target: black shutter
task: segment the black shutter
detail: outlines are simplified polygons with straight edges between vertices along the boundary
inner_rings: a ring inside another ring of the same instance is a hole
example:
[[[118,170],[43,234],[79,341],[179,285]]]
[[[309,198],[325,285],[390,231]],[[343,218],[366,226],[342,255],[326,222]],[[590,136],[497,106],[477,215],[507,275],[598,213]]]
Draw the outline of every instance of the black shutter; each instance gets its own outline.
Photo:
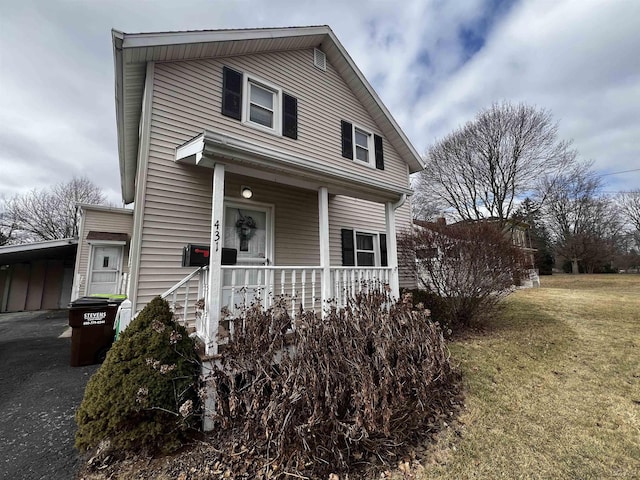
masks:
[[[382,136],[374,135],[375,156],[376,166],[377,169],[384,170],[383,146]]]
[[[283,114],[282,135],[293,139],[297,141],[297,99],[294,97],[283,93]]]
[[[388,267],[389,265],[389,260],[387,257],[387,235],[381,232],[380,237],[380,266],[383,267]]]
[[[237,120],[241,120],[243,77],[242,73],[238,72],[227,67],[223,67],[223,85],[222,108],[222,114]]]
[[[342,266],[355,266],[354,245],[353,230],[349,229],[341,229],[342,256]]]
[[[345,121],[341,121],[342,133],[342,156],[346,158],[353,159],[353,133],[352,124]]]
[[[387,251],[386,234],[380,234],[379,236],[380,250],[380,263],[382,267],[387,267],[388,265]]]

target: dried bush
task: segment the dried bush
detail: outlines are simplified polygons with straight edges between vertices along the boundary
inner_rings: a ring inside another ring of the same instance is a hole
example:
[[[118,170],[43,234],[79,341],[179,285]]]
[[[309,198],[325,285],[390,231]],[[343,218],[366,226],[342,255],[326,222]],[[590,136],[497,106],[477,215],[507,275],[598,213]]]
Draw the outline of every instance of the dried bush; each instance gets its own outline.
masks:
[[[401,263],[414,272],[421,288],[430,294],[440,298],[434,301],[442,317],[435,320],[446,323],[452,329],[468,326],[494,313],[501,299],[512,291],[512,286],[519,284],[526,260],[521,249],[512,244],[510,233],[489,222],[464,222],[452,225],[432,224],[416,227],[413,232],[403,234],[399,240],[399,254]]]
[[[266,458],[266,465],[255,464],[254,476],[268,475],[271,469],[278,468],[317,478],[333,473],[347,472],[367,463],[372,458],[389,458],[405,447],[436,429],[442,418],[453,410],[458,392],[458,374],[450,365],[448,352],[438,326],[429,320],[428,311],[413,309],[410,300],[390,305],[386,296],[379,293],[359,294],[346,309],[332,310],[324,319],[311,312],[301,312],[295,321],[295,330],[291,331],[292,321],[282,301],[266,311],[255,305],[247,309],[235,323],[236,334],[209,380],[218,395],[213,416],[220,439],[235,435],[238,443]]]
[[[197,384],[200,372],[199,359],[185,328],[174,322],[172,313],[167,302],[157,297],[149,303],[131,323],[109,351],[103,364],[88,382],[83,400],[76,414],[78,429],[76,436],[76,447],[81,450],[97,447],[102,441],[109,441],[111,451],[124,451],[171,452],[181,446],[198,420],[196,413],[198,407]]]

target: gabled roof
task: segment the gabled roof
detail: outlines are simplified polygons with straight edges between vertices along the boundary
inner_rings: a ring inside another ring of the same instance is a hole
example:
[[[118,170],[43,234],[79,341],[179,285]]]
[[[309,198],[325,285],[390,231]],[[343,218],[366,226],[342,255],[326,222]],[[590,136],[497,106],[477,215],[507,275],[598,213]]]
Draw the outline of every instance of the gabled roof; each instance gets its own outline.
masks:
[[[407,164],[411,173],[425,168],[422,159],[367,80],[328,26],[300,27],[170,32],[128,34],[112,29],[115,69],[116,116],[122,193],[125,203],[131,203],[134,198],[134,186],[137,164],[139,130],[147,62],[158,61],[175,61],[313,48],[319,48],[325,53],[328,59],[372,117],[387,139]]]

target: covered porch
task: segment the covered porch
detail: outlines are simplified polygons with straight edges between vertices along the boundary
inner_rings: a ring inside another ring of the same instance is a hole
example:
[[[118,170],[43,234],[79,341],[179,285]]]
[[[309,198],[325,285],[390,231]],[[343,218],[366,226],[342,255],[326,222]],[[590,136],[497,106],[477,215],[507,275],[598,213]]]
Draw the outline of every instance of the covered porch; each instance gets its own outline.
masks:
[[[176,149],[176,162],[212,170],[210,236],[208,263],[194,271],[162,295],[175,305],[183,305],[181,316],[184,321],[194,323],[196,333],[204,342],[207,355],[216,355],[228,332],[229,324],[224,321],[223,309],[233,317],[244,306],[256,301],[267,309],[278,297],[284,297],[292,316],[301,308],[322,314],[333,306],[344,306],[349,298],[362,289],[384,289],[397,299],[399,290],[396,238],[396,209],[403,204],[410,190],[372,182],[365,177],[355,177],[324,169],[311,162],[228,136],[207,131]],[[330,202],[338,196],[345,196],[379,204],[383,229],[369,228],[366,223],[357,229],[331,214]],[[287,212],[294,210],[301,220],[298,226],[295,221],[282,220],[288,214],[268,201],[268,197],[256,198],[251,193],[253,181],[267,181],[277,189],[303,191],[306,200],[286,207]],[[199,299],[204,299],[198,311],[188,309]],[[240,192],[233,199],[229,194],[230,187]]]

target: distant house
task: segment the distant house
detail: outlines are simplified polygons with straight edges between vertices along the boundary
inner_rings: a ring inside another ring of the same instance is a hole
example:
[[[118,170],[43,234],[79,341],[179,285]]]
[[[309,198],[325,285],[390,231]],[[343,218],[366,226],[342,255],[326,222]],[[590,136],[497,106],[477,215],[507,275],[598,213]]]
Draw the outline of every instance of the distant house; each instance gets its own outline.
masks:
[[[409,174],[424,168],[419,155],[329,27],[312,27],[129,34],[113,30],[117,130],[122,193],[125,204],[133,203],[132,214],[116,213],[131,220],[131,230],[110,228],[97,222],[88,227],[89,217],[99,212],[87,209],[76,271],[76,293],[98,292],[100,284],[120,278],[136,313],[160,292],[171,301],[186,321],[195,319],[193,306],[199,297],[205,298],[205,311],[194,326],[209,355],[218,353],[220,310],[259,296],[266,305],[275,294],[289,294],[292,309],[300,306],[320,312],[327,304],[342,305],[348,294],[360,288],[386,285],[396,297],[401,286],[414,286],[411,274],[398,268],[396,233],[412,226]],[[122,268],[105,274],[102,270],[117,264]]]
[[[536,250],[532,245],[528,224],[524,222],[516,220],[507,220],[501,228],[505,236],[511,239],[512,244],[518,248],[522,254],[523,268],[528,271],[528,278],[520,279],[515,279],[516,283],[526,287],[539,286],[539,280],[538,273],[535,266],[535,254]],[[447,225],[446,219],[442,217],[433,222],[414,219],[414,227],[436,230],[440,227]],[[482,222],[499,226],[499,221],[495,218],[489,218],[485,219],[472,221],[465,220],[449,225],[454,228],[458,225],[466,225],[470,223]],[[437,256],[438,252],[433,252],[432,255]]]

